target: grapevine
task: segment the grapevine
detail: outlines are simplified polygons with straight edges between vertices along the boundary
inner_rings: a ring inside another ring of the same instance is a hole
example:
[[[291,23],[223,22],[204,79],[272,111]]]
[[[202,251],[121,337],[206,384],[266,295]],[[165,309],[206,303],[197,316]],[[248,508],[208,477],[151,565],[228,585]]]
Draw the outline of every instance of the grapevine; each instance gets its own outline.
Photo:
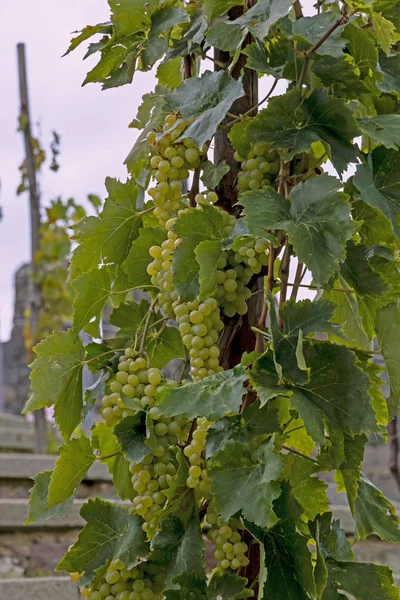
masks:
[[[55,333],[37,346],[26,413],[49,405],[49,388],[64,444],[47,486],[34,483],[31,504],[46,511],[71,499],[87,468],[97,460],[107,465],[123,504],[90,499],[80,511],[87,524],[56,569],[68,572],[88,600],[237,600],[250,597],[268,600],[290,599],[325,600],[346,594],[359,600],[399,598],[390,567],[355,562],[350,543],[332,516],[323,472],[334,471],[338,489],[346,493],[357,542],[373,535],[390,542],[400,542],[400,528],[394,505],[360,472],[368,436],[385,436],[385,428],[399,410],[398,360],[400,341],[397,194],[399,106],[393,74],[397,64],[399,34],[390,8],[383,1],[349,7],[339,2],[324,3],[306,18],[299,2],[180,2],[136,4],[110,1],[112,22],[83,30],[70,49],[98,32],[103,35],[100,46],[90,45],[90,53],[101,52],[100,65],[87,76],[108,88],[130,83],[136,70],[148,71],[157,63],[158,86],[145,96],[131,127],[142,130],[126,160],[128,181],[106,180],[108,196],[98,217],[85,217],[74,226],[75,249],[70,259],[70,277],[76,290],[72,330]],[[374,339],[385,362],[391,388],[390,398],[384,397],[372,347]],[[98,403],[101,418],[87,435],[76,439],[72,431]],[[108,306],[115,336],[100,340],[103,309]],[[82,396],[82,367],[97,373],[97,382]],[[265,99],[256,98],[262,73],[275,78]],[[83,329],[97,339],[84,348],[77,334]],[[317,292],[312,300],[299,298],[306,287]],[[214,72],[202,63],[212,58]]]

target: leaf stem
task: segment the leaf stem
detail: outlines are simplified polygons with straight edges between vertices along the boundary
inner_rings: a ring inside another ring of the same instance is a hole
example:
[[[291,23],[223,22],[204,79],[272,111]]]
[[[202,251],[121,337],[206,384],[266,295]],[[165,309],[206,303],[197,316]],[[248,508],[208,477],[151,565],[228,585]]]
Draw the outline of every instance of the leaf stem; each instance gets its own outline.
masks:
[[[322,288],[318,286],[312,286],[314,285],[296,283],[296,280],[295,282],[286,284],[289,286],[295,286],[305,288],[312,290],[320,290],[324,288]],[[342,288],[332,288],[331,292],[335,291],[338,292],[349,293],[353,294],[356,292],[352,289]]]
[[[264,98],[259,102],[244,113],[240,115],[231,115],[227,112],[228,116],[230,116],[235,117],[230,122],[228,126],[230,127],[236,122],[243,119],[248,116],[268,100],[275,89],[278,83],[278,78],[275,78],[273,84],[272,84],[270,89]]]
[[[305,267],[304,269],[304,264],[300,262],[299,261],[296,270],[294,282],[293,284],[287,284],[289,285],[287,286],[292,285],[293,287],[290,298],[291,300],[296,301],[299,288],[304,277],[307,269]]]
[[[112,454],[104,456],[96,457],[96,460],[103,461],[101,460],[105,460],[121,455],[122,453],[122,451],[119,451]]]
[[[280,267],[280,289],[279,308],[279,312],[286,301],[287,297],[287,293],[289,272],[290,267],[291,247],[287,239],[286,241],[284,253],[282,259]]]
[[[299,86],[301,89],[305,81],[308,70],[311,57],[321,46],[332,34],[337,28],[344,24],[348,22],[350,16],[346,13],[342,13],[341,15],[329,29],[314,45],[314,46],[304,53],[304,61],[302,70],[299,82]]]
[[[319,461],[296,450],[285,445],[283,445],[282,448],[294,454],[312,462],[322,468],[329,470],[332,468],[329,466],[319,462]]]
[[[149,330],[151,317],[154,311],[154,308],[158,298],[158,294],[152,302],[149,308],[146,318],[142,335],[141,343],[139,349],[139,354],[143,355],[145,351],[145,344],[147,336],[148,330]]]
[[[267,297],[270,292],[272,292],[274,285],[274,265],[276,257],[276,250],[271,242],[269,249],[268,266],[266,288],[266,292],[262,309],[258,323],[258,329],[262,331],[265,327],[266,320],[268,312],[268,302]],[[263,352],[263,336],[257,330],[256,337],[255,352]]]
[[[137,213],[137,216],[141,216],[149,213],[155,210],[155,206],[153,206],[141,212]]]

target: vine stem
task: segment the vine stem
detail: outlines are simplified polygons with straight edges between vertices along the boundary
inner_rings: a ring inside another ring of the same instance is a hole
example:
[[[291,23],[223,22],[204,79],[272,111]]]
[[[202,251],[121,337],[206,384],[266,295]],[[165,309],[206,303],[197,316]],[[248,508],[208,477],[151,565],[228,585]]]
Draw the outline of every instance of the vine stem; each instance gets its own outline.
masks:
[[[141,216],[149,213],[155,210],[155,206],[153,206],[141,212],[137,213],[137,216]]]
[[[323,288],[316,286],[305,284],[296,283],[296,280],[295,282],[286,284],[289,286],[295,286],[309,289],[314,290],[319,290],[323,289]],[[341,288],[332,288],[332,292],[334,291],[339,292],[355,294],[355,291],[351,289]]]
[[[250,114],[255,111],[263,104],[268,100],[275,89],[277,85],[279,80],[276,78],[273,83],[270,89],[266,95],[258,104],[254,106],[244,113],[236,116],[232,115],[233,118],[228,125],[230,127],[236,122],[243,119]]]
[[[327,31],[314,45],[314,46],[304,53],[304,61],[302,71],[300,77],[299,86],[301,89],[305,81],[311,57],[320,47],[332,34],[336,29],[342,25],[347,23],[349,19],[349,14],[343,13],[331,27]]]
[[[330,467],[321,463],[317,460],[298,451],[285,445],[281,447],[289,452],[308,460],[321,467],[328,470],[332,467]]]
[[[288,282],[290,263],[291,251],[291,247],[287,239],[286,241],[284,253],[282,259],[280,270],[280,277],[281,283],[280,287],[279,310],[280,311],[286,301],[287,297]]]
[[[142,337],[139,349],[139,354],[143,355],[145,351],[145,344],[148,332],[150,325],[150,320],[152,315],[154,311],[154,308],[158,298],[158,294],[152,302],[149,308],[146,318],[142,335]]]
[[[292,285],[293,287],[290,298],[291,300],[296,301],[299,288],[304,277],[307,269],[305,268],[303,263],[299,262],[298,262],[295,275],[295,279],[293,284],[287,284],[289,285],[287,286]]]
[[[274,283],[274,265],[276,257],[276,250],[270,242],[268,262],[268,267],[266,287],[266,291],[265,295],[262,309],[258,323],[258,332],[256,328],[252,328],[256,330],[256,335],[255,352],[263,352],[263,337],[259,330],[263,330],[265,327],[266,320],[268,313],[268,294],[273,291]]]

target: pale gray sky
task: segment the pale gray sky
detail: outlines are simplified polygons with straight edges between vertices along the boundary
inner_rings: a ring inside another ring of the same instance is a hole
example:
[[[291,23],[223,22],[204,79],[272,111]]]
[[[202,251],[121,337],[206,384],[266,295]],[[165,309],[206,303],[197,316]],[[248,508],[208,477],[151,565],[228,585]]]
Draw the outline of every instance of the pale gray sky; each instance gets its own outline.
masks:
[[[52,130],[56,129],[62,136],[61,170],[56,174],[46,169],[41,180],[43,205],[59,194],[82,202],[89,192],[104,196],[104,180],[107,175],[125,179],[126,173],[123,162],[133,143],[137,133],[127,127],[134,116],[143,94],[154,87],[152,74],[137,73],[133,85],[102,92],[99,84],[90,84],[82,89],[81,84],[95,57],[82,62],[86,46],[61,59],[68,46],[72,31],[109,19],[107,0],[47,0],[10,2],[0,1],[0,22],[7,24],[2,31],[0,62],[1,83],[0,140],[0,205],[3,210],[3,219],[0,223],[0,340],[8,339],[12,325],[13,309],[13,277],[17,268],[29,259],[29,218],[27,194],[17,197],[15,191],[19,182],[18,167],[23,157],[22,135],[16,132],[19,105],[16,54],[16,43],[26,42],[31,109],[33,121],[40,121],[44,144],[48,146]],[[269,78],[262,78],[260,88],[261,96],[270,86]],[[305,0],[305,13],[312,14],[313,0]],[[282,93],[285,89],[279,84],[274,94]]]
[[[33,120],[40,121],[44,141],[48,146],[53,128],[62,135],[61,169],[55,174],[47,169],[42,179],[43,203],[60,194],[66,197],[74,196],[79,202],[92,192],[104,197],[104,179],[108,175],[124,179],[126,175],[123,161],[135,139],[136,132],[127,127],[134,116],[142,95],[154,86],[151,74],[138,73],[134,85],[102,92],[98,84],[90,84],[82,89],[81,84],[87,71],[96,60],[81,62],[86,46],[62,59],[71,37],[71,31],[109,19],[109,12],[106,0],[43,0],[22,0],[18,2],[0,2],[0,22],[6,24],[2,31],[0,61],[1,82],[0,141],[0,205],[3,210],[3,219],[0,224],[0,340],[8,339],[13,317],[13,274],[18,267],[29,259],[29,240],[28,199],[27,194],[17,197],[15,191],[19,181],[18,167],[23,157],[22,135],[16,132],[19,105],[16,54],[16,43],[26,42],[31,107]]]

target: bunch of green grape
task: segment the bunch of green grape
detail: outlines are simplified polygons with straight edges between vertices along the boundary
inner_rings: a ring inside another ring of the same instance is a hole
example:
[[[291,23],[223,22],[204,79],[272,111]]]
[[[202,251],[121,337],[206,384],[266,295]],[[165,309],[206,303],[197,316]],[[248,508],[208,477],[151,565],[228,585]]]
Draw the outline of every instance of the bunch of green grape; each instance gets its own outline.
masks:
[[[142,563],[137,566],[130,569],[126,569],[124,564],[120,559],[115,559],[110,563],[104,576],[89,587],[81,587],[80,590],[81,595],[88,600],[162,600],[163,596],[162,592],[164,588],[166,576],[165,570],[161,567],[152,563]]]
[[[204,456],[206,441],[207,431],[212,423],[204,417],[196,419],[196,425],[191,442],[184,449],[184,455],[187,457],[190,464],[186,485],[190,488],[195,489],[196,495],[200,498],[208,498],[210,491],[210,482],[206,470],[206,462]]]
[[[134,415],[137,411],[147,407],[153,407],[155,403],[154,395],[166,386],[177,386],[177,382],[170,380],[166,380],[159,368],[149,367],[146,358],[137,355],[133,348],[128,347],[119,359],[118,370],[114,377],[107,382],[107,393],[101,400],[100,412],[108,426],[114,426],[123,418]]]
[[[177,301],[173,303],[173,308],[175,316],[182,339],[184,345],[188,350],[190,362],[190,375],[194,381],[198,381],[208,376],[219,372],[223,370],[219,364],[219,350],[218,346],[219,332],[223,330],[224,325],[220,318],[220,312],[218,308],[217,301],[213,298],[207,298],[202,301],[196,299],[192,301],[184,302]]]
[[[214,558],[222,569],[231,569],[235,570],[248,565],[249,561],[245,555],[248,550],[247,544],[242,541],[242,537],[238,530],[244,528],[239,520],[232,519],[227,523],[222,522],[210,505],[208,509],[206,518],[207,522],[211,527],[207,534],[208,539],[215,543],[216,547],[213,554]]]
[[[267,144],[255,144],[250,151],[247,157],[242,157],[236,152],[234,156],[235,160],[241,163],[241,169],[238,175],[237,183],[239,191],[256,190],[262,189],[266,187],[271,186],[279,172],[280,168],[280,164],[279,157],[275,150],[269,150]]]
[[[158,299],[158,304],[165,315],[172,316],[173,314],[172,303],[179,299],[178,293],[174,288],[172,278],[173,253],[179,242],[178,235],[169,229],[167,239],[159,246],[153,246],[149,249],[149,253],[153,260],[147,267],[147,272],[151,278],[151,282],[154,286],[158,287],[160,291]]]
[[[152,425],[152,430],[156,439],[154,449],[139,463],[131,463],[130,468],[132,485],[137,495],[133,499],[134,511],[143,517],[145,522],[151,521],[155,514],[165,505],[166,497],[163,491],[168,488],[177,471],[175,463],[169,447],[185,441],[187,437],[187,418],[183,415],[172,417],[160,414],[157,406],[152,406],[147,413]]]
[[[217,284],[216,297],[223,313],[228,317],[232,317],[236,314],[245,315],[248,309],[247,301],[251,296],[251,291],[247,286],[253,275],[259,273],[264,265],[268,264],[268,256],[266,252],[268,245],[268,240],[261,238],[257,239],[253,238],[244,238],[240,246],[236,251],[230,250],[225,252],[219,260],[217,264]]]
[[[182,181],[188,179],[190,170],[194,170],[200,166],[201,155],[205,153],[200,151],[192,140],[187,139],[177,142],[177,138],[183,133],[186,127],[186,123],[178,118],[174,113],[166,116],[162,134],[158,135],[155,131],[148,134],[147,139],[153,155],[151,159],[152,177],[157,183],[155,187],[149,189],[148,192],[155,205],[154,214],[163,226],[178,209],[182,203]]]

